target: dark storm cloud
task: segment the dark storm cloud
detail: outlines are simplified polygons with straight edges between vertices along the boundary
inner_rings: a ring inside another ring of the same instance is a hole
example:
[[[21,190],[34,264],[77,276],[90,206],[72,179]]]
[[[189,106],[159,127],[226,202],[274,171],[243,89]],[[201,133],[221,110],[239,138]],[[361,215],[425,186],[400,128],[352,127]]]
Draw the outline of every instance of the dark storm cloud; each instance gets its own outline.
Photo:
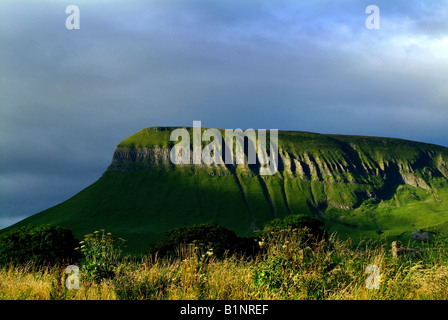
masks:
[[[202,126],[224,128],[272,128],[332,133],[390,136],[448,145],[446,130],[448,91],[445,71],[448,65],[447,1],[375,1],[381,10],[381,30],[366,30],[365,25],[367,3],[360,1],[273,1],[263,0],[233,1],[187,0],[165,1],[78,1],[81,13],[81,30],[65,30],[65,4],[58,1],[10,1],[0,3],[0,169],[0,227],[65,200],[98,179],[110,162],[115,144],[146,126],[191,125],[193,120],[202,120]]]

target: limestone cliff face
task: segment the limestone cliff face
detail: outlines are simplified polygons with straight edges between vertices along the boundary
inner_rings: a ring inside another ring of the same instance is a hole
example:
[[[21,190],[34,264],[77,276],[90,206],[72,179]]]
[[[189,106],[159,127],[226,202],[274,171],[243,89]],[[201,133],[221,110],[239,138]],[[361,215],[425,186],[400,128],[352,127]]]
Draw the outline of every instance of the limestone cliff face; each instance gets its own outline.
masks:
[[[144,167],[151,168],[155,168],[160,166],[164,166],[171,167],[172,165],[170,159],[170,151],[168,148],[154,147],[149,148],[145,147],[141,148],[117,147],[116,146],[113,156],[112,162],[107,170],[116,171],[131,171],[136,170],[139,166]]]
[[[195,164],[187,165],[183,164],[177,165],[173,164],[170,158],[171,149],[167,147],[161,147],[157,146],[153,147],[140,147],[136,148],[122,147],[117,146],[114,152],[112,161],[107,170],[110,171],[133,171],[155,169],[161,171],[171,171],[177,168],[189,168],[191,172],[197,171],[203,173],[207,172],[210,174],[216,173],[221,175],[226,174],[230,174],[230,172],[224,164],[219,165]],[[190,159],[190,163],[193,163],[193,157],[191,152]]]
[[[355,161],[348,156],[338,159],[328,159],[324,156],[325,151],[315,154],[306,151],[301,154],[292,154],[279,147],[280,174],[285,174],[305,180],[325,181],[331,183],[362,183],[369,175],[377,176],[383,179],[398,182],[425,189],[431,189],[430,184],[415,170],[423,167],[417,162],[405,162],[398,159],[381,159],[377,162],[371,162]],[[157,147],[141,147],[137,148],[121,147],[116,147],[113,158],[108,170],[113,171],[131,171],[155,168],[169,170],[174,170],[176,166],[170,161],[170,148]],[[435,167],[424,167],[428,177],[439,176],[448,177],[448,165],[442,155],[427,154],[428,159],[432,159],[436,165]],[[180,167],[190,167],[194,169],[207,169],[218,167],[224,172],[230,173],[230,168],[249,168],[246,156],[244,165],[208,165],[202,164],[176,165]]]
[[[448,223],[448,148],[434,145],[390,138],[334,135],[326,135],[307,132],[278,131],[279,160],[277,173],[271,176],[260,175],[260,164],[247,164],[195,165],[175,165],[171,163],[170,151],[174,143],[170,140],[174,127],[157,127],[144,129],[118,143],[108,170],[95,182],[66,201],[23,220],[14,226],[50,224],[72,229],[78,237],[102,228],[129,241],[128,245],[139,256],[147,250],[147,244],[165,238],[165,230],[197,224],[215,222],[234,231],[241,236],[254,236],[253,231],[262,228],[267,221],[299,213],[317,216],[336,231],[360,239],[359,235],[375,238],[383,233],[400,236],[405,232],[410,234],[433,225],[445,231]],[[191,138],[192,128],[186,128]]]
[[[448,166],[447,159],[444,159],[441,154],[437,158],[437,168],[447,179],[448,177]]]
[[[448,150],[444,147],[395,139],[341,136],[331,136],[290,132],[279,132],[279,157],[278,172],[274,177],[259,176],[259,159],[255,165],[247,165],[247,153],[244,165],[221,164],[204,165],[206,164],[174,165],[170,159],[171,146],[162,146],[150,144],[142,145],[117,146],[108,171],[129,171],[146,170],[173,171],[182,168],[189,174],[234,175],[242,193],[246,192],[242,177],[256,177],[269,203],[271,203],[276,191],[269,185],[272,179],[280,180],[275,185],[280,185],[278,193],[282,194],[287,208],[289,199],[295,195],[289,193],[285,186],[291,183],[297,183],[301,185],[302,196],[308,197],[311,204],[318,208],[329,206],[342,209],[352,209],[368,198],[382,198],[390,189],[403,184],[431,191],[438,183],[447,184],[448,172]],[[151,129],[145,134],[149,142],[153,134],[161,132],[169,132],[169,130]]]
[[[352,161],[349,157],[340,160],[328,160],[320,154],[310,154],[306,152],[296,156],[280,149],[281,159],[283,163],[283,170],[289,174],[305,180],[309,180],[324,181],[332,183],[362,183],[369,176],[376,176],[381,178],[425,189],[431,189],[430,184],[413,169],[420,167],[417,162],[414,163],[404,162],[399,159],[386,160],[382,159],[377,163],[361,162]],[[440,176],[447,176],[447,168],[443,161],[439,159],[439,164],[436,169],[427,167],[428,173],[432,173]]]

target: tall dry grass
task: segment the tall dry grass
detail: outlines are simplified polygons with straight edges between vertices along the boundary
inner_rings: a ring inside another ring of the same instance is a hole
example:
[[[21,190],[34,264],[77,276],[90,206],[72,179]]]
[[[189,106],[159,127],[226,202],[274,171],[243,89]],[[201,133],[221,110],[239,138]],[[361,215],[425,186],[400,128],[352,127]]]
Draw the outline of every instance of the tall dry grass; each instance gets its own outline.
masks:
[[[175,300],[194,299],[228,300],[275,299],[329,299],[333,300],[370,299],[387,300],[430,299],[448,299],[448,256],[445,249],[447,245],[443,241],[424,246],[418,256],[406,255],[395,258],[391,255],[389,246],[383,243],[370,241],[363,242],[355,247],[349,240],[341,241],[334,234],[325,240],[314,242],[306,240],[306,230],[284,230],[268,236],[263,242],[263,252],[255,257],[248,258],[234,255],[221,259],[216,259],[211,252],[200,252],[192,245],[179,246],[178,258],[145,257],[141,259],[124,258],[115,269],[115,278],[97,283],[83,279],[81,274],[79,290],[68,290],[65,286],[65,278],[64,267],[4,266],[0,268],[0,299],[61,299],[78,300],[139,299]],[[379,289],[368,289],[365,280],[371,275],[365,272],[368,265],[376,265],[379,270]]]
[[[68,290],[65,285],[65,267],[42,267],[30,265],[20,266],[15,266],[9,265],[0,268],[0,300],[112,300],[116,299],[115,292],[111,283],[105,282],[98,284],[92,281],[84,281],[78,290]]]

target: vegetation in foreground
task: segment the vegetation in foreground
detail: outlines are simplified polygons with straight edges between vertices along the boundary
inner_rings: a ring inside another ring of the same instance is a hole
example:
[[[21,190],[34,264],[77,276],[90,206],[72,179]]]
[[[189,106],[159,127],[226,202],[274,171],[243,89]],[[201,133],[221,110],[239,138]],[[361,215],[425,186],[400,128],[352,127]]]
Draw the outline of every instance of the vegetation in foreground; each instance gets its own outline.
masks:
[[[390,138],[332,135],[293,131],[279,131],[279,172],[272,176],[260,176],[258,164],[248,166],[174,166],[167,156],[174,142],[169,139],[174,127],[154,127],[141,130],[118,144],[111,164],[98,180],[66,201],[27,218],[0,231],[0,234],[27,224],[47,224],[69,228],[79,238],[90,232],[104,228],[128,241],[127,253],[137,255],[144,253],[150,243],[160,240],[169,229],[209,222],[214,222],[236,232],[240,236],[252,237],[252,227],[262,228],[273,216],[282,217],[299,212],[313,217],[318,214],[329,229],[348,236],[356,243],[362,236],[371,239],[387,238],[407,242],[415,231],[429,228],[446,233],[448,226],[448,148],[434,145]]]
[[[0,299],[46,299],[93,300],[120,299],[131,300],[150,299],[165,300],[192,299],[232,299],[236,300],[271,299],[391,299],[395,300],[410,299],[448,299],[448,267],[447,242],[440,240],[420,244],[421,250],[406,252],[397,257],[392,256],[389,245],[383,242],[364,241],[354,247],[349,240],[341,240],[334,234],[328,236],[318,233],[315,224],[306,225],[298,218],[287,221],[276,221],[265,228],[256,240],[259,249],[250,255],[230,251],[218,257],[213,251],[213,243],[181,243],[176,246],[176,255],[159,255],[154,252],[139,259],[119,256],[121,246],[125,243],[123,239],[116,239],[104,230],[97,231],[85,237],[78,250],[82,252],[84,258],[79,261],[80,271],[79,289],[67,290],[66,285],[68,275],[65,271],[66,265],[54,264],[43,266],[32,262],[20,265],[4,264],[0,269]],[[365,271],[370,264],[378,267],[379,289],[368,289],[368,284],[373,275]]]

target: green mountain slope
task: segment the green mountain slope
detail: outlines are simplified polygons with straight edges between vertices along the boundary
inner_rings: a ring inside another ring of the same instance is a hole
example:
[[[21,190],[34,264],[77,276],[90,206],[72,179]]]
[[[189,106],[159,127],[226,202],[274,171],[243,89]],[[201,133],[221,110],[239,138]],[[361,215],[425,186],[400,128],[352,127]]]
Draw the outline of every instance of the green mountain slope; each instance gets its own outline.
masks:
[[[40,224],[45,223],[67,227],[73,230],[78,237],[102,228],[128,240],[130,253],[143,253],[150,243],[163,236],[164,231],[176,227],[208,222],[215,222],[235,231],[240,235],[251,235],[255,229],[262,228],[267,221],[293,213],[303,213],[320,217],[331,231],[338,231],[341,237],[350,236],[356,241],[364,237],[382,237],[406,239],[416,230],[429,228],[444,232],[448,227],[448,148],[434,145],[397,139],[355,136],[325,135],[305,132],[279,131],[279,171],[273,176],[258,175],[259,165],[173,165],[169,159],[169,152],[174,143],[170,141],[171,128],[145,128],[117,145],[110,166],[100,179],[67,201],[23,220],[7,229],[27,224]]]

